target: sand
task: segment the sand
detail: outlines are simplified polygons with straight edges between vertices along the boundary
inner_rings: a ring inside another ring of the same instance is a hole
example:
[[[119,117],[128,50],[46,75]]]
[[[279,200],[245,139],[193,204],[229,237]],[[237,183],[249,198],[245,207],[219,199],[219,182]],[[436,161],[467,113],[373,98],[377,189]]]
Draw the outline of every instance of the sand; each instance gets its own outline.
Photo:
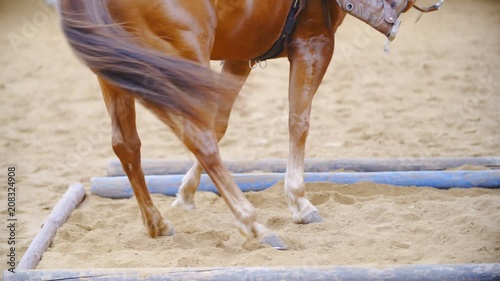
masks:
[[[275,265],[398,264],[500,262],[500,191],[477,189],[444,191],[427,188],[405,188],[364,183],[350,186],[316,183],[307,185],[309,196],[325,219],[324,223],[304,226],[293,224],[279,184],[268,191],[247,195],[259,210],[261,220],[283,237],[291,251],[279,252],[244,240],[234,228],[231,214],[220,198],[210,194],[198,194],[196,211],[188,212],[170,208],[173,198],[157,195],[153,196],[162,213],[174,222],[177,233],[174,237],[149,238],[141,224],[135,199],[111,200],[89,195],[58,233],[50,249],[37,268]],[[417,25],[412,22],[419,14],[413,11],[402,16],[403,24],[389,55],[383,53],[384,37],[350,16],[338,32],[335,57],[314,100],[310,135],[306,150],[308,157],[340,158],[434,156],[500,156],[500,101],[499,88],[500,66],[500,5],[494,0],[474,1],[456,0],[447,2],[442,11],[423,17]],[[2,133],[0,140],[2,180],[10,164],[17,168],[17,254],[19,258],[24,252],[53,206],[71,183],[80,180],[88,189],[90,177],[105,175],[106,162],[112,157],[109,122],[95,77],[73,57],[59,30],[56,14],[35,1],[0,1],[0,98]],[[272,60],[266,69],[254,70],[235,105],[228,131],[220,146],[223,159],[249,160],[267,157],[286,157],[288,152],[287,107],[288,61]],[[138,110],[138,125],[145,158],[192,159],[188,152],[162,123],[140,106]],[[4,258],[7,248],[6,238],[2,238],[0,255]],[[0,202],[7,203],[6,186],[2,185]],[[3,206],[0,210],[2,221],[6,221],[7,209]],[[2,226],[2,237],[9,235]]]

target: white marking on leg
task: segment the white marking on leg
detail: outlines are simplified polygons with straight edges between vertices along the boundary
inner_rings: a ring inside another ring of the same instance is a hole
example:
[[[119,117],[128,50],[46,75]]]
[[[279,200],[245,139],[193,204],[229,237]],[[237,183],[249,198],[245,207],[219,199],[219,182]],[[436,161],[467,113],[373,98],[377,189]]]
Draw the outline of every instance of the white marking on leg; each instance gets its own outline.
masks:
[[[285,183],[285,189],[288,205],[293,213],[293,218],[294,222],[298,223],[302,223],[305,216],[312,212],[317,211],[316,207],[312,205],[305,195],[305,187],[303,177],[303,168],[298,167],[292,164],[291,168],[287,170],[287,173]],[[291,165],[289,161],[289,167]]]
[[[181,207],[187,210],[191,210],[195,209],[195,203],[194,199],[195,193],[200,181],[200,177],[202,172],[202,167],[196,160],[193,165],[183,178],[182,183],[179,189],[176,200],[172,204],[172,206],[177,207]]]
[[[289,208],[293,211],[293,220],[297,223],[305,223],[304,218],[309,214],[317,210],[305,196],[305,188],[303,176],[304,168],[304,159],[305,141],[307,137],[309,126],[310,107],[302,111],[299,115],[292,111],[289,116],[290,120],[290,139],[289,158],[285,183],[285,190],[288,201]]]
[[[287,198],[289,208],[293,211],[294,215],[300,212],[301,208],[300,204],[300,198],[303,197],[304,192],[303,188],[304,184],[302,170],[300,166],[300,159],[298,159],[297,155],[290,156],[287,170],[285,182],[285,190]]]

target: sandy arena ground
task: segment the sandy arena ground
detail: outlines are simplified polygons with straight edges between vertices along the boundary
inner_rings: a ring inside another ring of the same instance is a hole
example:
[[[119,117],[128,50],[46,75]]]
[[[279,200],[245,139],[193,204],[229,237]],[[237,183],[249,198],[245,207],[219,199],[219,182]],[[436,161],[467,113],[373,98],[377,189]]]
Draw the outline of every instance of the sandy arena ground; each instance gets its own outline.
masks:
[[[187,212],[169,207],[174,198],[155,195],[154,200],[163,214],[173,221],[177,232],[174,237],[149,238],[141,224],[135,200],[111,200],[89,195],[58,233],[50,249],[37,268],[139,267],[265,265],[399,264],[500,262],[500,190],[456,189],[441,191],[429,188],[409,188],[377,185],[366,183],[351,186],[315,183],[307,185],[309,196],[325,219],[326,223],[302,226],[293,224],[279,184],[270,190],[247,195],[259,210],[261,221],[280,234],[291,247],[290,251],[280,252],[245,241],[234,228],[231,214],[221,199],[212,194],[198,194],[197,199],[198,210]],[[352,17],[348,17],[338,32],[336,54],[314,102],[311,128],[306,156],[332,158],[444,156],[500,156],[500,3],[495,0],[449,0],[439,13],[424,15],[418,24],[412,23],[419,14],[413,10],[402,17],[403,25],[389,55],[383,53],[384,37]],[[110,144],[109,120],[94,76],[73,57],[60,32],[56,14],[36,1],[1,1],[0,6],[0,71],[1,177],[0,210],[2,225],[7,221],[6,175],[9,164],[17,169],[17,254],[19,260],[53,206],[71,183],[81,181],[88,189],[90,177],[105,175],[106,161],[114,157]],[[223,158],[237,160],[287,156],[288,146],[287,119],[287,97],[288,61],[283,59],[270,61],[267,68],[254,71],[236,103],[228,132],[220,145]],[[138,111],[138,128],[142,138],[144,158],[193,159],[170,131],[150,113],[140,107]],[[7,230],[1,226],[1,270],[6,268]],[[420,0],[423,5],[433,2]]]

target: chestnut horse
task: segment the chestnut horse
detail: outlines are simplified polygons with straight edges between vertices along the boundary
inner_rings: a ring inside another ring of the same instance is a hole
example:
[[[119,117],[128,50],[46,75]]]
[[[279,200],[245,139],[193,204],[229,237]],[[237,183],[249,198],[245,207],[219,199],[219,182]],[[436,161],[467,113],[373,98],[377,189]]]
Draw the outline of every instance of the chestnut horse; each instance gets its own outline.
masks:
[[[293,213],[293,222],[305,224],[323,221],[318,211],[306,197],[303,178],[305,145],[309,127],[312,99],[327,69],[334,51],[335,33],[345,17],[345,11],[355,11],[360,0],[348,2],[332,0],[237,0],[59,0],[59,8],[62,18],[62,28],[74,52],[97,76],[112,125],[112,146],[128,177],[139,205],[143,221],[150,236],[172,235],[174,231],[171,223],[163,218],[150,197],[141,167],[140,141],[135,124],[135,99],[139,100],[165,123],[195,156],[197,161],[185,176],[174,205],[188,209],[194,208],[194,196],[203,169],[207,172],[235,217],[240,232],[248,238],[254,238],[277,249],[287,249],[286,244],[258,220],[255,208],[246,198],[222,163],[219,153],[218,142],[225,134],[232,106],[249,73],[256,58],[267,52],[281,36],[292,4],[301,11],[293,15],[295,23],[293,33],[286,35],[285,49],[279,52],[277,57],[287,57],[290,63],[289,94],[289,157],[285,183],[285,191],[288,204]],[[222,74],[216,74],[210,70],[208,61],[212,60],[224,60]],[[403,3],[406,9],[406,0],[392,0]],[[402,8],[397,11],[397,17],[402,12]]]

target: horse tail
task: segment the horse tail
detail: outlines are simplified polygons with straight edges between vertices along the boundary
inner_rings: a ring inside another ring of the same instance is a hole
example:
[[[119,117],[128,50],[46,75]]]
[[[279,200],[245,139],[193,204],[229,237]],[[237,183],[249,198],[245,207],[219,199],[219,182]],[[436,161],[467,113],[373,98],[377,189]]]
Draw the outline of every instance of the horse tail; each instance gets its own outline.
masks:
[[[61,14],[62,28],[69,44],[78,58],[82,60],[93,72],[106,81],[125,90],[147,105],[162,111],[166,110],[180,116],[188,117],[197,121],[208,125],[211,121],[206,118],[207,109],[221,102],[225,91],[229,89],[230,83],[221,83],[221,77],[206,67],[188,60],[172,56],[137,43],[138,39],[125,29],[124,25],[114,21],[104,0],[59,0],[59,10]]]

